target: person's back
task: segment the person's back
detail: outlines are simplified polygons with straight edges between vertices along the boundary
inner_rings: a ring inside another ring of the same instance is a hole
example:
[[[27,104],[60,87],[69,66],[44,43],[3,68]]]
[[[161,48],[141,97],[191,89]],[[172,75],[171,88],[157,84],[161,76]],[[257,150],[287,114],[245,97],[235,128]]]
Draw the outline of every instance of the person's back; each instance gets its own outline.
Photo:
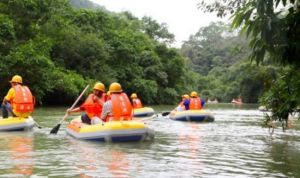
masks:
[[[189,109],[192,110],[198,110],[202,109],[202,108],[204,105],[205,101],[203,100],[199,97],[197,92],[193,91],[192,93],[191,91],[191,97],[189,103],[190,101],[189,105]]]
[[[10,82],[12,86],[9,90],[7,94],[4,98],[2,104],[2,112],[3,118],[7,118],[10,112],[13,116],[21,117],[25,118],[31,115],[31,114],[34,110],[34,98],[30,90],[27,86],[23,86],[22,77],[18,75],[15,75]]]
[[[104,103],[103,110],[101,115],[101,119],[104,121],[110,121],[115,120],[113,121],[126,120],[131,120],[132,118],[132,107],[130,101],[128,97],[123,91],[120,84],[118,83],[112,83],[109,88],[110,94],[110,100]]]
[[[133,93],[131,96],[132,101],[132,105],[134,109],[141,108],[143,107],[142,104],[141,100],[138,98],[136,93]]]

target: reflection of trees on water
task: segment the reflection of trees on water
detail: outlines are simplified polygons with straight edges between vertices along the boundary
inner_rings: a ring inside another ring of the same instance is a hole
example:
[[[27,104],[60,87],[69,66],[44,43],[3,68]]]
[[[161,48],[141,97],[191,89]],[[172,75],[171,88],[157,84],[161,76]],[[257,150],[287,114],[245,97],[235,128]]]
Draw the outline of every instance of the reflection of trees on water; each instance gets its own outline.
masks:
[[[272,142],[270,145],[270,156],[273,160],[272,162],[268,162],[268,166],[269,166],[271,171],[272,170],[277,171],[289,177],[300,177],[300,154],[299,145],[293,145],[292,142],[287,141],[283,141],[285,142]],[[290,140],[290,138],[286,138],[283,140]],[[294,144],[296,142],[294,141],[293,141]]]

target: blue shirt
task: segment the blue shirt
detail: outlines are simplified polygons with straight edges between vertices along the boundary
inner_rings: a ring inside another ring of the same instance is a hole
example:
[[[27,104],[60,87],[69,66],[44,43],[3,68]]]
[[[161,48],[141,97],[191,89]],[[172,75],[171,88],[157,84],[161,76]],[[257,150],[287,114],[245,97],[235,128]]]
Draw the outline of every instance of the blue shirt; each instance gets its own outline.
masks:
[[[186,110],[190,110],[189,109],[190,100],[185,100],[183,104],[184,105]]]

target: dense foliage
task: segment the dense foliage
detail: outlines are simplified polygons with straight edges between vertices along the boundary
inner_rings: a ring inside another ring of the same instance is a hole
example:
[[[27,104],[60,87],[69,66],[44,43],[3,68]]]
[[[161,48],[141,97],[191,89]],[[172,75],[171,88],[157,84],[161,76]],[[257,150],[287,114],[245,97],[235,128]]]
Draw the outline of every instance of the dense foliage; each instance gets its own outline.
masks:
[[[230,102],[232,98],[241,97],[245,103],[257,103],[260,96],[262,95],[264,87],[274,79],[276,69],[272,66],[266,64],[258,67],[250,63],[246,60],[248,55],[250,54],[250,50],[247,44],[246,38],[238,35],[237,31],[231,31],[229,26],[221,22],[211,23],[209,26],[200,28],[198,32],[194,35],[191,35],[189,40],[184,43],[181,49],[182,54],[188,58],[188,64],[193,70],[202,76],[198,79],[198,88],[201,92],[202,96],[205,98],[217,99],[222,102]]]
[[[242,28],[242,30],[247,36],[250,42],[251,51],[250,58],[260,64],[267,60],[270,60],[281,66],[281,73],[279,73],[279,77],[274,81],[261,100],[261,102],[273,111],[270,119],[274,120],[287,121],[289,115],[293,113],[298,106],[300,106],[300,85],[299,81],[300,53],[300,0],[292,0],[288,1],[284,0],[240,0],[234,1],[222,0],[211,4],[207,4],[203,1],[199,6],[208,11],[216,11],[219,16],[223,16],[229,13],[233,13],[233,21],[232,26],[236,28]]]
[[[108,87],[111,82],[120,82],[127,93],[136,92],[140,96],[144,103],[173,103],[185,89],[182,79],[187,77],[185,60],[176,49],[169,47],[175,36],[169,33],[165,24],[160,24],[150,18],[146,17],[140,20],[128,12],[118,13],[112,13],[102,8],[93,10],[73,8],[68,0],[33,0],[29,1],[11,0],[1,0],[0,5],[0,73],[0,95],[3,99],[9,87],[9,81],[13,75],[18,74],[22,76],[25,84],[30,86],[39,104],[65,104],[72,101],[88,83],[92,85],[97,81],[101,81]],[[84,1],[72,1],[73,4],[77,4]]]

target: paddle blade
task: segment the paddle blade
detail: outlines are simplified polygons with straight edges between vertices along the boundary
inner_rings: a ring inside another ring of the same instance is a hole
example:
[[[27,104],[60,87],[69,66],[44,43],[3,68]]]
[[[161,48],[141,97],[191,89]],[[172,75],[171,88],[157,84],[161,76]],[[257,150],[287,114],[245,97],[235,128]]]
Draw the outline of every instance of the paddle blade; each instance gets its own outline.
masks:
[[[164,112],[163,111],[162,116],[166,116],[170,114],[170,112]]]
[[[54,127],[50,132],[50,134],[57,134],[58,131],[61,125],[61,123],[60,123]]]

